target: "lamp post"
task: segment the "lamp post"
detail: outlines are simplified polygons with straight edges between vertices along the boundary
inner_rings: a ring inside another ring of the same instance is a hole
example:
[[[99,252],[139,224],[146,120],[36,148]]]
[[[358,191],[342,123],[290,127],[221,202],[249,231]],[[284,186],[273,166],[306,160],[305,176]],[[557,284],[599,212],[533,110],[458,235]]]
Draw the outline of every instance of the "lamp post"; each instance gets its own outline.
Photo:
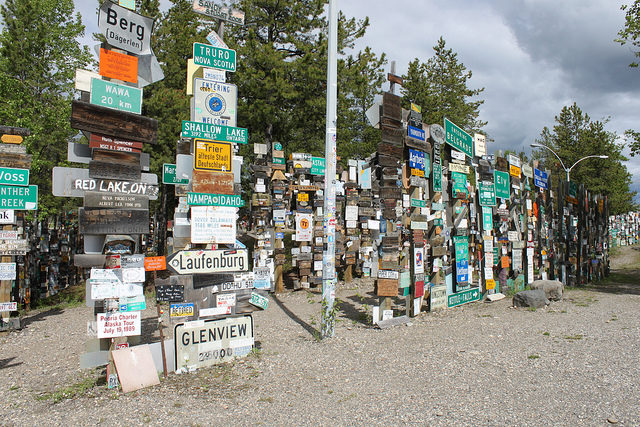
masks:
[[[529,145],[534,148],[545,148],[552,152],[556,156],[560,162],[563,168],[566,172],[567,178],[567,182],[570,182],[570,172],[577,164],[583,160],[590,158],[597,158],[606,159],[610,156],[604,155],[591,155],[581,158],[577,161],[570,167],[567,169],[562,160],[556,152],[549,147],[545,145],[538,143],[533,143]]]

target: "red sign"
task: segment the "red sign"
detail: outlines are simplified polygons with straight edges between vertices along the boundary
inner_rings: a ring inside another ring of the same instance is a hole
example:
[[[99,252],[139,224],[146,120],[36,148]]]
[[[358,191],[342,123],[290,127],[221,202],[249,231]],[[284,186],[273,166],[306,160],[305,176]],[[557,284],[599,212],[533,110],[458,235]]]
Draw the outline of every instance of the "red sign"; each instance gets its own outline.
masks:
[[[115,151],[134,153],[141,153],[141,150],[121,145],[111,143],[90,141],[89,146],[93,149],[101,149]]]
[[[416,282],[415,283],[415,295],[413,295],[417,298],[424,296],[424,281],[418,281]]]
[[[123,349],[125,348],[129,348],[129,343],[122,343],[120,344],[115,344],[115,350]]]
[[[144,263],[145,271],[153,271],[166,270],[166,256],[158,256],[156,257],[145,257]]]
[[[138,83],[138,58],[134,56],[124,54],[100,48],[99,69],[99,74],[105,77],[121,80],[133,83]]]
[[[94,145],[101,144],[108,144],[135,149],[137,149],[139,153],[143,146],[143,143],[138,141],[130,141],[101,135],[92,133],[89,140],[91,148],[101,148]]]

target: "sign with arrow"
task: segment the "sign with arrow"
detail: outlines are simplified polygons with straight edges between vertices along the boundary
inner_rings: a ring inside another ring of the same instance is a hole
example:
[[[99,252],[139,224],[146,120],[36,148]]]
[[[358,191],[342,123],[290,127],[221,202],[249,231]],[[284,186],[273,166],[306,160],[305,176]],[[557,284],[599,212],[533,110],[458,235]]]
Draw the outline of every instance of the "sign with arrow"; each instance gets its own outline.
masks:
[[[448,295],[448,307],[450,308],[471,302],[480,300],[480,292],[478,288],[474,288],[459,292],[454,294]]]
[[[245,249],[236,249],[232,250],[203,250],[179,251],[170,256],[167,260],[167,265],[168,269],[177,274],[200,274],[224,272],[235,272],[248,271],[248,251]]]

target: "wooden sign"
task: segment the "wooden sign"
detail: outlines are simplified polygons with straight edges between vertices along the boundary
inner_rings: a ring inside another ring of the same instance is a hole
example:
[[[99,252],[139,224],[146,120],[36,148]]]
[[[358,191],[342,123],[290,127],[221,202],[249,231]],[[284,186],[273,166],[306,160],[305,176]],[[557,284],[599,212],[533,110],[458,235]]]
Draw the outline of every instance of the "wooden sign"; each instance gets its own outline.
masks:
[[[139,153],[129,153],[116,151],[102,150],[95,149],[93,153],[93,159],[89,164],[89,178],[114,179],[132,181],[139,181],[141,177],[140,157]]]
[[[193,193],[206,193],[217,194],[234,195],[234,182],[233,174],[229,173],[211,171],[193,169],[192,184]]]
[[[12,256],[17,255],[25,255],[28,251],[28,244],[26,239],[19,239],[17,240],[0,240],[0,255]]]
[[[91,208],[114,209],[141,210],[148,210],[149,206],[149,196],[131,195],[120,195],[107,193],[93,192],[85,192],[84,197],[84,208]]]
[[[142,146],[141,142],[119,140],[119,139],[95,134],[91,134],[89,143],[89,147],[93,149],[97,149],[126,152],[137,153],[141,153]]]
[[[387,78],[391,83],[395,83],[401,85],[403,84],[403,78],[394,74],[388,73]]]
[[[30,169],[32,160],[32,155],[28,154],[5,153],[0,148],[0,166],[4,167],[21,168],[26,169]]]
[[[377,296],[388,297],[392,297],[397,296],[398,292],[398,279],[382,279],[378,278],[377,281]]]
[[[245,289],[253,289],[253,280],[247,276],[249,275],[253,276],[253,273],[219,273],[215,274],[198,274],[193,276],[193,289],[210,288],[211,293],[234,291]]]
[[[143,173],[139,182],[124,181],[120,180],[98,179],[90,178],[88,169],[78,168],[54,167],[52,174],[52,192],[54,196],[61,197],[83,197],[86,191],[113,193],[129,195],[140,195],[147,196],[152,200],[156,200],[159,190],[157,183],[158,179],[157,175],[153,174]]]
[[[85,102],[75,100],[72,102],[71,123],[72,128],[100,134],[114,136],[135,141],[139,141],[145,143],[155,144],[157,139],[157,132],[158,124],[157,120],[139,115],[90,104]]]
[[[0,139],[3,143],[16,144],[21,144],[23,141],[23,137],[19,135],[9,135],[5,134],[0,137]]]
[[[31,135],[30,130],[31,129],[19,127],[5,126],[0,126],[0,134],[9,135],[16,135],[24,137],[29,136]]]
[[[99,65],[99,75],[106,77],[133,83],[138,83],[138,57],[124,54],[114,51],[100,48]]]
[[[232,144],[227,142],[221,142],[197,139],[194,139],[194,169],[199,170],[206,170],[222,172],[232,172]]]
[[[80,233],[93,234],[149,234],[149,210],[143,210],[100,209],[91,209],[79,208],[79,225]]]

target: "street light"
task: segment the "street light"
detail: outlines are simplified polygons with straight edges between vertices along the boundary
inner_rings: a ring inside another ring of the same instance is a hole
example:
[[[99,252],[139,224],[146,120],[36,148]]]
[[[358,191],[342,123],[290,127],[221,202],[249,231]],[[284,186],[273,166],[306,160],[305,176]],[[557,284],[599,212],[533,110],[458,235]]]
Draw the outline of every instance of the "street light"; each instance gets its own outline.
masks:
[[[590,158],[597,158],[606,159],[610,156],[604,155],[591,155],[581,158],[573,164],[570,168],[566,168],[562,160],[555,151],[554,151],[549,147],[545,145],[538,143],[533,143],[529,145],[534,148],[545,148],[552,152],[556,156],[560,162],[567,175],[567,182],[570,182],[570,172],[577,164],[583,160]]]

